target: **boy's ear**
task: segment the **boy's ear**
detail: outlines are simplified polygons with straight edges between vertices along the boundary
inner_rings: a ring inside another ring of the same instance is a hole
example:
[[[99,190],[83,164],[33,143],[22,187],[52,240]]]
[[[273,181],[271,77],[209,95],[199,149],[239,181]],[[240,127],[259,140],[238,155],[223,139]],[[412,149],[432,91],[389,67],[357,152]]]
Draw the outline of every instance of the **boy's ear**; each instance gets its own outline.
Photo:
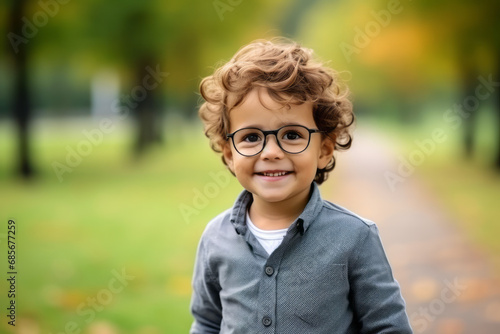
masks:
[[[335,145],[335,136],[333,139],[327,136],[327,137],[322,138],[319,157],[318,158],[318,168],[321,169],[325,168],[331,160],[333,156]]]
[[[229,141],[225,142],[222,148],[222,153],[225,161],[230,171],[234,174],[234,168],[233,155]]]

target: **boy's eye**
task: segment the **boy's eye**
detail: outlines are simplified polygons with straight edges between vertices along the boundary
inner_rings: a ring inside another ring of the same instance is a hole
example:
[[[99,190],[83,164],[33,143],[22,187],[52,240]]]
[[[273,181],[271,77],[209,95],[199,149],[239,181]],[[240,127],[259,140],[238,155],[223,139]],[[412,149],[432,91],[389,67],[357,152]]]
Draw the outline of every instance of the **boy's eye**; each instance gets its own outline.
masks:
[[[285,133],[282,138],[286,140],[296,140],[302,138],[301,134],[296,131],[290,130]]]
[[[243,136],[242,141],[249,142],[257,142],[261,140],[261,135],[260,135],[257,133],[250,133]]]

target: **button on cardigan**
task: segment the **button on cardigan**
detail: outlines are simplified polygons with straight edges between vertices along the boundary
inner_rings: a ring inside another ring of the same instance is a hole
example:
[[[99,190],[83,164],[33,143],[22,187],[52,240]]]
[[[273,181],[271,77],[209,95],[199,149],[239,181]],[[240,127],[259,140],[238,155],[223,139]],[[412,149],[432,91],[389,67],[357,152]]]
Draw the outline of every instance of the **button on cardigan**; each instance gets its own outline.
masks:
[[[219,215],[208,224],[199,243],[194,271],[191,309],[194,319],[190,334],[211,333],[234,334],[301,333],[327,334],[366,333],[412,333],[398,283],[394,278],[381,243],[376,225],[372,222],[362,218],[341,207],[322,199],[317,184],[312,183],[310,198],[304,210],[290,227],[280,246],[269,255],[246,226],[246,211],[252,200],[252,194],[247,191],[241,193],[232,208]]]

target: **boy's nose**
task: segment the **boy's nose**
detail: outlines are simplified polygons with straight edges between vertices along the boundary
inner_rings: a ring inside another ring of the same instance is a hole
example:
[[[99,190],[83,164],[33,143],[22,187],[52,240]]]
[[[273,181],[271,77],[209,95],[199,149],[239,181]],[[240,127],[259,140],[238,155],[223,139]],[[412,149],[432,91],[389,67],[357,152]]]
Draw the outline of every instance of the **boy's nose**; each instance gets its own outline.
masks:
[[[284,157],[284,153],[278,144],[277,140],[275,136],[269,136],[266,141],[265,146],[262,152],[261,153],[261,158],[264,159],[280,159]]]

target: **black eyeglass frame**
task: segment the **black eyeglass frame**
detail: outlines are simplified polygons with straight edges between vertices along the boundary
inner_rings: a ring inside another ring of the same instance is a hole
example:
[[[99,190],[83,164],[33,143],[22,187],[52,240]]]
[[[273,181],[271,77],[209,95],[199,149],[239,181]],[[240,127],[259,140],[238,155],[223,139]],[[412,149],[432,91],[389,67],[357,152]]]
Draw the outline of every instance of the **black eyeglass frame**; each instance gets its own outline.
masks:
[[[243,128],[237,130],[232,133],[226,134],[226,140],[232,139],[233,146],[238,153],[243,156],[247,157],[251,157],[260,154],[264,149],[266,145],[267,141],[267,136],[271,134],[275,136],[277,143],[281,150],[289,154],[299,154],[305,151],[308,147],[310,143],[311,134],[316,133],[322,133],[323,131],[316,129],[310,129],[305,126],[296,124],[288,124],[290,125],[285,125],[275,130],[264,130],[257,128],[253,127],[249,127]],[[285,127],[300,127],[305,129],[309,132],[309,136],[307,144],[304,149],[298,152],[290,152],[284,149],[281,145],[280,141],[277,136],[278,132]],[[234,135],[238,132],[243,130],[247,130],[249,129],[254,129],[259,131],[264,134],[264,139],[262,147],[257,153],[249,155],[243,154],[236,148],[236,144],[234,142]]]

